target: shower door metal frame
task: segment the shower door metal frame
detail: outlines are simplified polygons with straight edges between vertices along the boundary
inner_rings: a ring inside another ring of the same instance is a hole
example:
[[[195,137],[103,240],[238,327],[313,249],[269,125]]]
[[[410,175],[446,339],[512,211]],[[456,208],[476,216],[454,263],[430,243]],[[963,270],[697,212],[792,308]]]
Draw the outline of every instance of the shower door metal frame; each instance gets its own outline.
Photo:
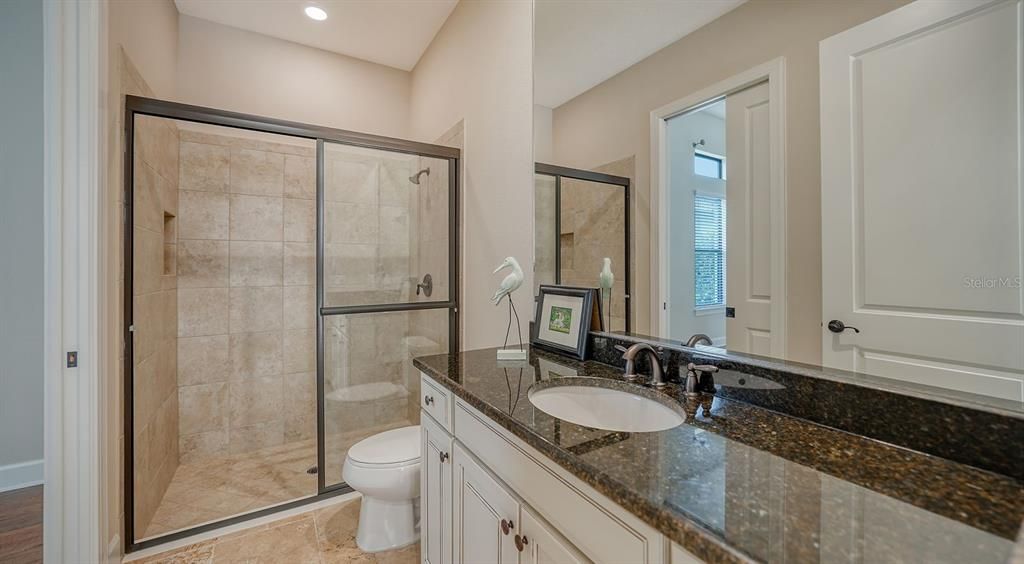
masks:
[[[124,282],[122,331],[124,358],[123,371],[123,428],[125,435],[123,458],[123,495],[125,553],[132,552],[316,502],[353,491],[344,482],[326,488],[324,476],[324,433],[323,316],[328,315],[433,309],[449,309],[449,354],[459,351],[459,273],[460,169],[461,151],[455,148],[259,116],[150,98],[127,95],[125,99],[123,141],[123,270]],[[315,140],[317,147],[317,230],[316,241],[317,293],[317,442],[318,486],[316,494],[139,541],[134,528],[134,468],[133,253],[135,116],[149,116]],[[443,159],[448,162],[449,180],[449,297],[444,301],[340,307],[324,307],[322,282],[323,266],[323,149],[324,142]]]
[[[321,493],[352,490],[343,481],[333,485],[327,485],[325,469],[326,464],[325,441],[325,365],[324,326],[325,318],[331,316],[418,311],[433,309],[447,309],[449,313],[449,354],[456,354],[459,349],[458,311],[459,279],[458,275],[459,167],[459,149],[429,146],[445,150],[429,154],[422,151],[399,151],[395,149],[383,149],[428,157],[448,160],[448,272],[449,288],[447,300],[352,305],[348,306],[327,306],[324,262],[326,225],[325,164],[325,143],[350,144],[331,139],[319,138],[317,142],[317,207],[316,228],[317,326],[318,472],[318,488]]]
[[[632,281],[631,256],[631,212],[630,201],[631,183],[630,178],[592,171],[536,162],[535,167],[535,174],[555,177],[555,239],[554,243],[555,269],[555,284],[561,284],[561,246],[560,242],[561,222],[561,188],[562,178],[565,178],[622,187],[624,199],[624,259],[625,280],[624,284],[625,312],[625,332],[630,332],[632,327],[631,317],[632,307],[631,285]],[[607,331],[611,332],[610,326]]]

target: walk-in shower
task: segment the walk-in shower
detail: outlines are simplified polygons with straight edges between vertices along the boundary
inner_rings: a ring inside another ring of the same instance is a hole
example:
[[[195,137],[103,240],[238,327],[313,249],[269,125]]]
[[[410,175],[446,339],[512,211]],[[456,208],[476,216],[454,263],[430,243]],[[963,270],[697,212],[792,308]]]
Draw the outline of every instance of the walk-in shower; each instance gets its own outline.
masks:
[[[418,423],[419,380],[409,360],[417,355],[457,351],[456,276],[457,149],[275,120],[130,96],[126,100],[125,227],[125,506],[127,545],[133,550],[349,490],[340,476],[348,446],[381,430]],[[423,272],[432,273],[432,293],[421,293]]]

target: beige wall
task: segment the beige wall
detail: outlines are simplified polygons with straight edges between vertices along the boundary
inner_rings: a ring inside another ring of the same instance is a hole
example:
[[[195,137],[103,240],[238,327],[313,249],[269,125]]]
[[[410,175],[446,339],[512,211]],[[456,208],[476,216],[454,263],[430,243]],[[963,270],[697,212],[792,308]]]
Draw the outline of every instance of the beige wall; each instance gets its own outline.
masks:
[[[650,271],[650,132],[650,111],[778,56],[786,57],[788,216],[787,237],[788,329],[788,357],[805,362],[821,362],[820,313],[821,307],[820,178],[818,98],[818,41],[900,6],[905,0],[865,0],[858,2],[807,0],[752,0],[554,110],[553,121],[554,155],[556,163],[585,169],[635,154],[638,163],[634,213],[636,262],[636,331],[650,333],[652,326],[650,301],[650,283],[641,276]]]
[[[553,109],[539,105],[534,105],[533,114],[534,121],[533,128],[533,141],[534,161],[544,163],[551,163],[553,156],[552,137],[553,113]]]
[[[111,0],[109,4],[108,38],[111,45],[119,45],[128,54],[138,73],[151,90],[151,95],[161,98],[172,98],[176,90],[176,66],[178,46],[178,12],[173,0]]]
[[[532,2],[460,2],[412,72],[411,137],[420,140],[433,141],[459,121],[464,120],[464,175],[462,186],[462,349],[470,349],[502,344],[507,321],[504,312],[491,305],[490,299],[502,278],[491,273],[509,254],[519,259],[527,277],[515,300],[521,319],[532,310],[532,270],[530,266],[533,253],[532,58]]]
[[[176,98],[186,103],[362,132],[406,138],[409,116],[410,73],[404,71],[187,16],[180,15]]]

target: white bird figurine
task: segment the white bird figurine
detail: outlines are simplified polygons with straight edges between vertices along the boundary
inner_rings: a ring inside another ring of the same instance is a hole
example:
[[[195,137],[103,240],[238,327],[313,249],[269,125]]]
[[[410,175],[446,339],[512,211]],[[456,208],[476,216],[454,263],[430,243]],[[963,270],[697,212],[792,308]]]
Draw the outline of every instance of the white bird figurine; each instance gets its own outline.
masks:
[[[502,298],[506,297],[521,286],[524,280],[524,274],[517,260],[510,256],[505,258],[501,265],[495,269],[493,273],[496,273],[506,268],[512,267],[512,272],[503,279],[499,288],[495,293],[492,300],[495,305],[499,304]]]
[[[599,276],[599,287],[606,292],[612,289],[614,282],[614,275],[611,269],[611,259],[606,256],[603,260],[603,266]]]
[[[614,275],[611,269],[611,260],[608,256],[603,259],[603,266],[599,276],[599,287],[601,288],[603,296],[607,303],[606,309],[607,325],[606,330],[611,330],[611,292],[614,282]]]

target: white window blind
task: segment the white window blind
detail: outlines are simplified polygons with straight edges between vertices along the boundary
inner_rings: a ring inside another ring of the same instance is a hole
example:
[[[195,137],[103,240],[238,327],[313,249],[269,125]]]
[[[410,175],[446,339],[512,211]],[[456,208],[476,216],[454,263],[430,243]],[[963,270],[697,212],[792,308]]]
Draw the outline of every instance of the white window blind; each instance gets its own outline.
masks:
[[[725,306],[725,227],[726,223],[725,200],[719,197],[695,194],[694,201],[695,279],[695,307]]]

